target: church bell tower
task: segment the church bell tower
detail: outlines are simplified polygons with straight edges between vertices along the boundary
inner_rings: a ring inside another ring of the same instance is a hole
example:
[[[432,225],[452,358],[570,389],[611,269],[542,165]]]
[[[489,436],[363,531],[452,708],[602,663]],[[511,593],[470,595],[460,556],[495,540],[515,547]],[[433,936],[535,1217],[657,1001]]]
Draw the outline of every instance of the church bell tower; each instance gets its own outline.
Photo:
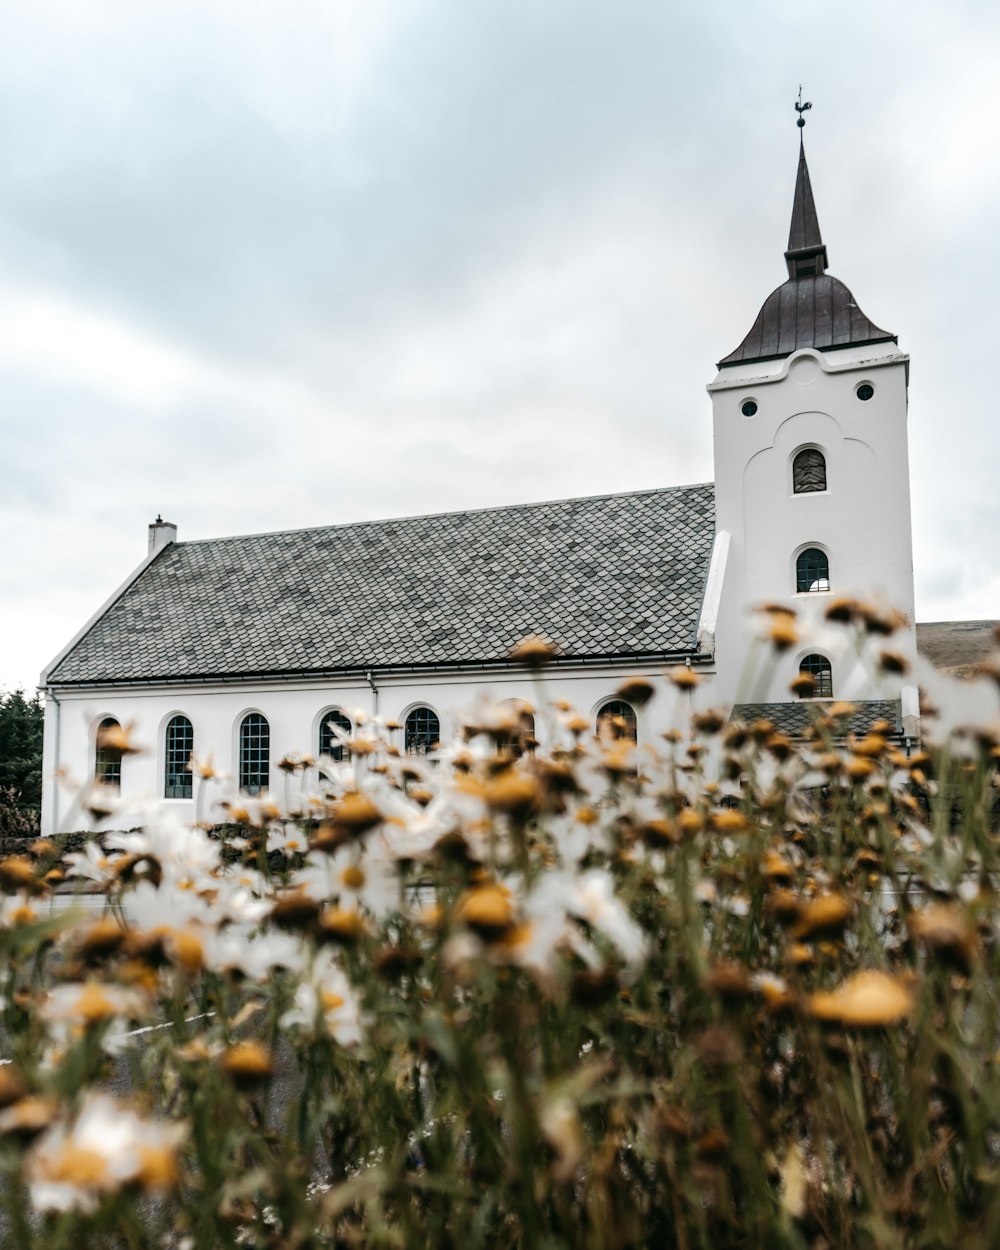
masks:
[[[910,664],[915,656],[914,606],[907,434],[908,356],[899,350],[896,336],[871,322],[845,284],[829,273],[801,132],[803,106],[799,106],[800,143],[787,251],[787,279],[767,297],[743,342],[719,362],[717,375],[708,388],[713,406],[718,575],[722,586],[715,634],[719,697],[731,703],[791,702],[800,697],[895,702],[903,734],[917,737],[917,700],[911,677],[878,668],[879,649],[890,648]],[[893,639],[874,638],[859,650],[854,636],[826,620],[832,602],[850,597],[901,613],[906,622]],[[784,605],[796,612],[796,641],[772,664],[757,641],[751,611],[764,603]]]

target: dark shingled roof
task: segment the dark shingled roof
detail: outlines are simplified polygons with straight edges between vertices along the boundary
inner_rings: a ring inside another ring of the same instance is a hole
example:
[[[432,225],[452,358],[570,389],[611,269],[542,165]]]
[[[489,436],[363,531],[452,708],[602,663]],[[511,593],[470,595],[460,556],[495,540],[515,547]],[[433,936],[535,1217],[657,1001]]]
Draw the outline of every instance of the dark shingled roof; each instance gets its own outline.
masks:
[[[768,720],[779,730],[794,737],[800,736],[807,727],[826,710],[827,703],[805,700],[790,702],[746,704],[734,706],[731,719],[751,723],[757,720]],[[888,721],[893,727],[894,734],[901,733],[900,706],[897,701],[868,701],[855,703],[855,711],[847,717],[838,719],[838,733],[845,735],[849,732],[859,734],[867,732],[878,720]]]
[[[828,265],[826,248],[822,241],[804,148],[800,143],[800,149],[788,245],[785,255],[789,279],[770,294],[763,304],[751,329],[738,348],[719,361],[719,367],[729,364],[780,358],[802,348],[829,349],[895,340],[895,335],[874,325],[861,310],[845,284],[826,272]]]
[[[752,328],[738,348],[718,362],[720,367],[728,364],[779,358],[806,347],[824,350],[855,345],[895,341],[894,335],[874,325],[857,305],[852,294],[843,282],[828,273],[817,276],[790,279],[772,292],[762,306]]]
[[[500,661],[530,632],[549,636],[566,658],[696,651],[696,633],[714,533],[714,487],[703,485],[277,533],[169,544],[49,673],[54,684],[142,681]]]

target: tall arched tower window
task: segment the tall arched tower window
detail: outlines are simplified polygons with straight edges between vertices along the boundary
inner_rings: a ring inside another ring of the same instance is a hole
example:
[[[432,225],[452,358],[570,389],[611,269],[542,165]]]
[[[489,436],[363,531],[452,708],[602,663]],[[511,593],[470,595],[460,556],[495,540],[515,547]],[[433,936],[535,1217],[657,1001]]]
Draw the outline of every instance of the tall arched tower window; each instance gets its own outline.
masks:
[[[189,765],[193,750],[193,727],[191,721],[183,715],[176,715],[168,722],[165,733],[164,752],[165,775],[164,780],[164,797],[171,798],[190,799],[193,793],[193,778]]]
[[[829,558],[825,552],[815,547],[808,547],[800,553],[796,561],[796,593],[826,592],[830,590],[830,577]]]
[[[246,715],[240,725],[239,742],[239,788],[249,795],[256,795],[269,787],[269,723],[261,713],[253,712]]]
[[[123,754],[121,747],[117,745],[116,739],[122,733],[119,721],[113,717],[105,717],[98,726],[96,738],[95,763],[95,779],[99,784],[120,787],[121,783],[121,765]]]
[[[823,453],[816,448],[804,448],[795,455],[792,466],[793,492],[797,494],[823,491],[827,490],[826,462]]]
[[[404,729],[404,749],[409,754],[426,754],[440,742],[440,725],[439,718],[433,710],[427,707],[417,707],[410,712],[406,718]]]

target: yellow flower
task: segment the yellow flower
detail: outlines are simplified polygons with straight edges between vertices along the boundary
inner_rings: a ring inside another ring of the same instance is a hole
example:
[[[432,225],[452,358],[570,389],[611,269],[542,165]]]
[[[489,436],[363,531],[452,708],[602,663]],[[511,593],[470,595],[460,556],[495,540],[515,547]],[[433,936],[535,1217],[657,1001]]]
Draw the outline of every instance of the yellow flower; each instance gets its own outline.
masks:
[[[867,970],[855,974],[834,990],[815,993],[808,999],[808,1008],[812,1015],[821,1020],[837,1023],[850,1028],[869,1028],[882,1027],[901,1022],[912,1012],[914,1004],[911,987],[901,979],[877,970]]]
[[[269,1079],[273,1071],[273,1062],[269,1051],[258,1042],[252,1040],[238,1041],[225,1050],[220,1059],[220,1067],[233,1081],[238,1088],[246,1089],[265,1082]]]
[[[797,938],[812,937],[818,934],[827,934],[842,929],[852,914],[852,905],[842,894],[826,894],[817,897],[804,904],[800,910],[798,919],[792,930],[792,935]]]
[[[469,890],[459,899],[456,909],[456,919],[485,938],[499,936],[514,923],[514,905],[509,890],[499,884],[491,883]]]

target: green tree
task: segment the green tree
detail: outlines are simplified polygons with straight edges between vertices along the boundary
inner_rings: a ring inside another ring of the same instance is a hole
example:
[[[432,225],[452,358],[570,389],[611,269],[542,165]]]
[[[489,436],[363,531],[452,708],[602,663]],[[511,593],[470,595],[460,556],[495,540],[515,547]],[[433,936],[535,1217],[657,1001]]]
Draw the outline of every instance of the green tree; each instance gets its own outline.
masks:
[[[37,828],[41,799],[43,713],[40,697],[26,698],[22,690],[0,695],[0,810],[0,826],[10,832]]]

